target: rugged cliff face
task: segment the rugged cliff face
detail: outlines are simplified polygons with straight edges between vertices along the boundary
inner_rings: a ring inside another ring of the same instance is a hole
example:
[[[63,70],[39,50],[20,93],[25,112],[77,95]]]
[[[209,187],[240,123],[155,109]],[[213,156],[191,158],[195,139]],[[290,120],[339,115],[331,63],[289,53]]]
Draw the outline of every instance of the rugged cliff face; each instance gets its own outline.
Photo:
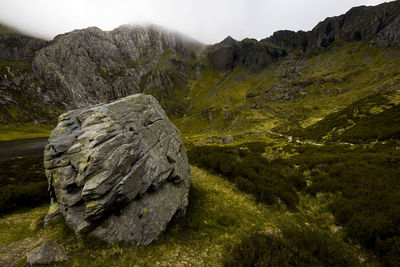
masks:
[[[400,1],[393,1],[393,2],[381,4],[382,5],[368,7],[364,6],[352,8],[345,14],[337,17],[327,18],[316,26],[312,31],[308,33],[308,51],[317,50],[322,51],[336,40],[343,39],[349,41],[358,41],[362,40],[371,41],[371,43],[380,46],[398,46],[400,39],[400,32],[395,30],[399,28],[400,5]]]
[[[184,99],[176,97],[176,89],[180,86],[185,86],[194,67],[193,63],[196,58],[196,49],[202,45],[194,41],[189,40],[177,34],[167,32],[155,26],[147,27],[140,27],[122,26],[110,32],[105,32],[95,27],[76,31],[58,36],[47,46],[39,51],[33,61],[34,72],[38,80],[47,86],[44,95],[46,103],[57,101],[61,108],[68,109],[87,106],[92,104],[108,102],[129,95],[146,91],[151,91],[156,86],[160,93],[158,97],[163,103],[163,97],[168,96],[175,97],[178,103]],[[169,113],[178,116],[182,114],[182,110],[171,108],[166,107]],[[174,76],[174,72],[178,73],[179,77]]]
[[[396,1],[374,6],[362,6],[353,8],[343,15],[335,17],[328,18],[321,22],[309,32],[300,31],[296,32],[286,30],[276,32],[271,36],[260,41],[246,39],[242,41],[236,41],[229,37],[222,42],[215,45],[210,48],[209,56],[214,68],[225,70],[237,66],[244,66],[255,72],[259,71],[267,67],[278,59],[284,57],[294,51],[300,52],[307,56],[312,56],[325,51],[334,42],[339,40],[348,41],[367,41],[376,46],[385,47],[391,47],[400,45],[400,1]]]
[[[184,95],[188,89],[188,82],[193,79],[198,68],[195,64],[204,45],[179,34],[169,32],[159,27],[122,26],[110,32],[106,32],[94,27],[75,31],[58,36],[50,42],[16,33],[5,32],[6,34],[0,36],[0,101],[2,105],[0,109],[0,123],[42,122],[47,123],[56,121],[57,113],[75,108],[86,107],[93,104],[109,102],[119,98],[140,92],[144,92],[154,95],[161,103],[170,115],[183,117],[188,105]]]

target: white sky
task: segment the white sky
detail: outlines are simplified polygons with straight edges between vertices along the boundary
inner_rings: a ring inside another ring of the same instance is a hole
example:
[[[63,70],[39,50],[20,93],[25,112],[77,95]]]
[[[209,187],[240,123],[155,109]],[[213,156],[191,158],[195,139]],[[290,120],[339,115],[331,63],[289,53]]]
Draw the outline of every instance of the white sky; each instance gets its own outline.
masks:
[[[352,7],[362,5],[374,5],[385,2],[377,0],[0,0],[0,21],[37,36],[48,39],[52,39],[55,35],[90,26],[96,26],[104,30],[110,30],[122,24],[134,23],[154,23],[183,33],[204,43],[217,43],[229,35],[236,39],[241,40],[247,37],[261,39],[269,36],[277,30],[310,30],[319,22],[327,17],[341,15]]]

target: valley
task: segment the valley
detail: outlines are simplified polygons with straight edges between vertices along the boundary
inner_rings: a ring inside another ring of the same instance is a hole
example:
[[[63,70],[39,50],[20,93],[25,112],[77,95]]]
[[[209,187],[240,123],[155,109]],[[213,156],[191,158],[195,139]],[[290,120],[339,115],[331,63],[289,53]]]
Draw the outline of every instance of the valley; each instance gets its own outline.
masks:
[[[373,7],[356,7],[343,15],[326,19],[307,32],[280,31],[263,40],[247,39],[238,41],[230,37],[214,45],[205,45],[179,33],[167,31],[158,26],[121,26],[111,31],[105,31],[92,27],[59,35],[50,41],[24,35],[5,25],[0,29],[0,266],[26,266],[25,254],[43,240],[56,241],[65,246],[69,260],[56,266],[344,266],[397,266],[400,262],[400,77],[400,1],[394,1]],[[67,111],[110,102],[137,93],[153,95],[179,130],[187,152],[192,176],[186,216],[172,219],[166,231],[148,246],[135,246],[121,242],[109,244],[91,237],[77,236],[60,220],[44,227],[43,222],[50,203],[41,150],[51,131],[57,124],[57,117]]]

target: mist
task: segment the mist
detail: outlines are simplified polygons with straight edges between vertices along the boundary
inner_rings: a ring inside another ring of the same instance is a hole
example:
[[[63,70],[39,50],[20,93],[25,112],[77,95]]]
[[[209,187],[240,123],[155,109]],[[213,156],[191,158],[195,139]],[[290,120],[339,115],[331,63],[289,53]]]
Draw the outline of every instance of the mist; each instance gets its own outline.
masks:
[[[376,0],[339,0],[333,1],[311,0],[193,0],[148,0],[144,1],[133,0],[129,1],[119,0],[38,0],[34,1],[26,0],[0,0],[0,21],[29,34],[46,39],[50,39],[59,34],[95,25],[103,30],[111,30],[123,24],[156,24],[172,30],[178,31],[199,41],[208,44],[219,42],[229,35],[236,39],[252,38],[261,39],[269,36],[277,30],[311,30],[318,22],[323,20],[327,17],[336,16],[344,13],[354,6],[367,5],[375,5],[385,2]]]

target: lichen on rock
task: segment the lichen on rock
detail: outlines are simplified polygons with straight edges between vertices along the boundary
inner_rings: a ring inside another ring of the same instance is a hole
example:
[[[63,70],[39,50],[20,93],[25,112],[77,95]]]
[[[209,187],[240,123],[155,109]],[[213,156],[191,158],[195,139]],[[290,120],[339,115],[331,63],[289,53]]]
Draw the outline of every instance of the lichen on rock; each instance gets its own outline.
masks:
[[[120,99],[109,104],[95,106],[90,108],[74,110],[61,115],[57,127],[53,130],[44,153],[44,163],[53,205],[50,214],[54,214],[54,206],[58,205],[60,211],[69,226],[77,233],[90,234],[109,242],[120,240],[140,244],[148,244],[164,230],[174,215],[184,213],[187,204],[190,181],[190,172],[186,154],[180,134],[176,127],[171,123],[166,114],[153,96],[137,94]]]

